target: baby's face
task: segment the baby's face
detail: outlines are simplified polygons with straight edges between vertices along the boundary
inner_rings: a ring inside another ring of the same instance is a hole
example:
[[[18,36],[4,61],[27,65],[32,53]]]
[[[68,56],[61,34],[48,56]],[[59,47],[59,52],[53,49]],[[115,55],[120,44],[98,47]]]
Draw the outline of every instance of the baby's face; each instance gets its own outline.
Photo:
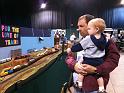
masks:
[[[89,22],[88,25],[88,34],[91,35],[95,35],[97,33],[97,29],[96,28],[92,22]]]

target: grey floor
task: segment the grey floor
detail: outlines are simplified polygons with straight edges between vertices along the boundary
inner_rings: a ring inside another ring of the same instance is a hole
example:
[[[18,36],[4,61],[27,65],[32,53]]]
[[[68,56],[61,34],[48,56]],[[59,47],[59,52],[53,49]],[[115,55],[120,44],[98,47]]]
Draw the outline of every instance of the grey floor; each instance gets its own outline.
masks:
[[[115,70],[111,72],[110,77],[110,78],[107,88],[107,92],[110,93],[124,93],[124,53],[120,53],[121,56],[120,57],[119,63],[117,68],[115,68]]]

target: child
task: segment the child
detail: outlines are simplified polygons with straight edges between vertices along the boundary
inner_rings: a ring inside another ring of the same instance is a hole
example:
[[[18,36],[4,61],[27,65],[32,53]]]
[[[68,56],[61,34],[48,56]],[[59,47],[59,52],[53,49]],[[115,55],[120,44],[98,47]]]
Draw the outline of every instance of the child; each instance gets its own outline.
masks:
[[[83,64],[88,64],[93,66],[97,66],[102,64],[103,62],[103,58],[105,54],[105,49],[107,42],[107,40],[104,34],[103,33],[106,26],[105,21],[103,19],[99,18],[94,18],[96,19],[91,19],[93,20],[89,21],[88,26],[88,34],[90,34],[83,39],[77,44],[73,46],[71,47],[73,48],[68,48],[67,51],[67,53],[76,52],[83,50],[84,50],[83,59]],[[99,89],[98,93],[106,93],[104,87],[104,82],[102,76],[98,76],[100,77],[96,77],[99,87]],[[84,77],[83,75],[79,74],[78,77],[78,81],[77,81],[79,89],[80,88],[82,88],[82,83],[83,85],[82,81]]]

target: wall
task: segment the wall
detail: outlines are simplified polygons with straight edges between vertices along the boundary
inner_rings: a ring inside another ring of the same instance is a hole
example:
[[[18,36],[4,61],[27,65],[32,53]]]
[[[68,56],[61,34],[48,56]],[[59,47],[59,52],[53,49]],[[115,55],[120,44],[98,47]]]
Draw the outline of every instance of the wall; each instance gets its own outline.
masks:
[[[43,36],[44,40],[40,42],[38,41],[38,37],[21,37],[21,45],[17,46],[4,47],[0,47],[0,60],[6,58],[10,57],[11,55],[10,54],[11,50],[13,50],[21,48],[22,50],[22,54],[26,54],[28,49],[34,49],[32,48],[40,49],[44,47],[53,47],[54,45],[54,32],[51,32],[51,37],[44,37]]]
[[[43,41],[38,42],[40,41],[37,39],[40,37],[21,37],[21,46],[23,54],[26,54],[28,49],[34,49],[32,48],[40,49],[44,47],[54,47],[54,32],[51,32],[51,37],[43,37]]]
[[[15,46],[5,47],[0,47],[0,60],[6,58],[10,57],[11,55],[10,54],[11,50],[13,50],[21,48],[20,44],[19,46]]]

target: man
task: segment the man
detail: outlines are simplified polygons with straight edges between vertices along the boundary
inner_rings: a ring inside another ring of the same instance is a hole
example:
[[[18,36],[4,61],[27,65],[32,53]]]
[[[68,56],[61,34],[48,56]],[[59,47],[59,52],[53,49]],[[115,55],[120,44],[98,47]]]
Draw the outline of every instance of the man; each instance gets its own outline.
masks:
[[[105,88],[108,83],[109,79],[109,73],[115,69],[118,65],[119,59],[120,57],[119,52],[115,44],[112,40],[109,40],[108,42],[108,46],[106,46],[107,50],[106,48],[106,54],[104,59],[104,63],[102,65],[95,67],[92,66],[87,64],[82,64],[76,63],[76,61],[73,55],[69,54],[67,57],[66,63],[67,63],[69,68],[78,73],[80,73],[84,75],[85,75],[85,77],[83,81],[83,83],[82,92],[79,93],[98,93],[97,90],[98,90],[98,86],[96,78],[91,75],[88,74],[92,74],[95,73],[95,75],[102,75],[104,80]],[[79,32],[82,37],[84,37],[88,35],[87,28],[88,23],[91,19],[95,18],[91,15],[87,14],[88,15],[84,15],[79,18],[78,22],[78,26]],[[78,93],[80,92],[75,92]]]

